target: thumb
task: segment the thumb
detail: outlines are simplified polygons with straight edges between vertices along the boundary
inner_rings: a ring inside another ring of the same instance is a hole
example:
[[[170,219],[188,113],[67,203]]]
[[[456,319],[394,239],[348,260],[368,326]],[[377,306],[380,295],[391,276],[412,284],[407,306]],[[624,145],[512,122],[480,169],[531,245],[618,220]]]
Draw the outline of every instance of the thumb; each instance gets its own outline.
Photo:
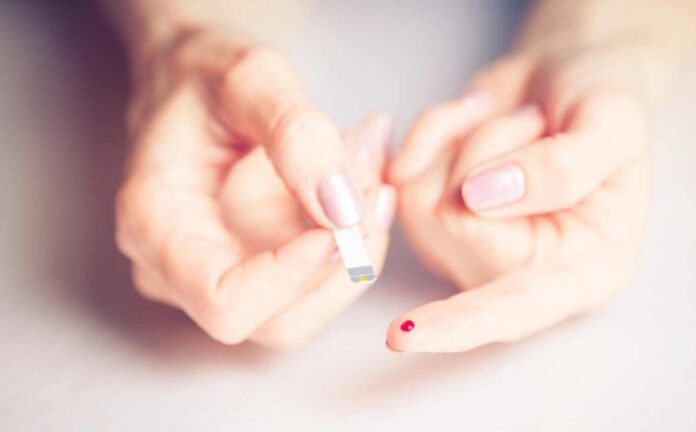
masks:
[[[302,92],[299,80],[291,67],[281,55],[270,49],[256,47],[245,50],[226,71],[222,83],[222,100],[226,118],[235,133],[263,146],[276,171],[292,194],[298,199],[307,215],[318,224],[325,227],[350,226],[360,223],[364,207],[362,194],[355,182],[346,147],[337,128],[328,116],[309,102]]]

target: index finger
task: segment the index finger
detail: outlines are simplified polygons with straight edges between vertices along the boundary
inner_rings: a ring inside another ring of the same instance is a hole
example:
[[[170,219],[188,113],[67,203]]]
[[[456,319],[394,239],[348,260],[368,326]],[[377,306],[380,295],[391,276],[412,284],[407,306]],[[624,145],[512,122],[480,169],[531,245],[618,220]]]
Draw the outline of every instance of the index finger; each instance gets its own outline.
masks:
[[[275,169],[288,188],[297,198],[308,215],[318,224],[325,227],[341,227],[355,225],[360,222],[364,211],[363,196],[354,180],[354,175],[345,146],[337,128],[327,115],[308,101],[302,91],[299,79],[284,58],[270,49],[254,47],[242,53],[224,74],[222,85],[222,96],[224,115],[235,132],[258,144],[263,145]]]

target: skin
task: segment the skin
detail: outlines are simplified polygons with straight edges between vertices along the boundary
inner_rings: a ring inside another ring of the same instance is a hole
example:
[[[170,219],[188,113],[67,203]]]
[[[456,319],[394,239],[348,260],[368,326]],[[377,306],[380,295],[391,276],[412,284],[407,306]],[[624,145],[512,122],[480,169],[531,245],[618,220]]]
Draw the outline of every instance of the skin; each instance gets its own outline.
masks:
[[[394,206],[380,197],[393,195],[393,189],[381,182],[385,145],[389,136],[388,119],[376,115],[341,139],[327,118],[297,94],[297,79],[281,56],[267,48],[230,43],[229,38],[208,33],[184,39],[171,50],[159,53],[152,80],[140,82],[131,109],[131,127],[134,144],[127,177],[117,196],[117,245],[132,260],[135,285],[144,297],[182,309],[209,335],[224,344],[236,344],[248,339],[278,349],[303,344],[365,289],[351,284],[338,258],[331,232],[318,224],[330,225],[321,214],[308,223],[303,215],[309,213],[300,187],[277,172],[293,179],[303,168],[290,162],[301,145],[316,146],[317,140],[327,145],[327,158],[345,157],[353,169],[368,204],[363,223],[368,250],[377,269],[381,269],[388,242],[388,231]],[[289,104],[300,107],[283,123],[270,125],[279,109]],[[277,98],[262,92],[272,85],[284,95]],[[330,140],[335,132],[340,151],[332,151]],[[324,161],[318,156],[313,167]]]
[[[465,96],[429,109],[415,122],[389,171],[389,180],[399,187],[401,221],[415,251],[432,270],[453,281],[463,293],[413,309],[392,321],[387,333],[387,346],[398,352],[460,352],[490,343],[518,341],[571,317],[593,311],[613,298],[630,278],[634,270],[649,203],[650,186],[648,115],[652,102],[661,95],[680,47],[666,42],[651,20],[622,22],[622,14],[608,13],[601,4],[579,2],[587,7],[579,15],[568,14],[574,6],[564,2],[541,2],[516,48],[474,77]],[[490,168],[512,165],[520,168],[525,177],[525,193],[514,202],[481,211],[466,204],[466,180]],[[615,16],[612,31],[604,36],[592,23]],[[560,17],[566,29],[550,38],[557,26],[550,17]],[[652,12],[648,4],[637,2],[638,15]],[[406,333],[400,326],[410,319],[416,326]],[[544,32],[545,21],[553,24]],[[588,35],[577,28],[591,29]]]
[[[117,244],[132,262],[135,286],[147,298],[182,309],[214,339],[230,345],[249,340],[271,347],[294,347],[305,343],[365,289],[352,286],[336,256],[329,221],[315,193],[324,173],[340,166],[356,181],[366,203],[362,224],[372,262],[381,270],[394,208],[396,186],[402,223],[414,249],[429,267],[453,281],[464,292],[407,312],[393,321],[387,332],[387,347],[398,352],[461,352],[490,342],[514,341],[605,303],[627,282],[634,268],[649,199],[648,116],[651,104],[661,93],[688,37],[694,6],[686,0],[661,3],[644,0],[584,1],[541,1],[532,9],[515,48],[472,79],[465,96],[428,108],[413,126],[395,159],[385,169],[384,146],[389,137],[388,117],[370,116],[362,125],[341,135],[332,120],[303,95],[300,79],[282,54],[269,46],[279,45],[300,5],[285,1],[273,20],[256,1],[200,1],[125,0],[106,3],[129,46],[135,89],[129,114],[132,148],[127,175],[117,197]],[[477,174],[500,165],[516,165],[524,174],[524,192],[518,202],[479,211],[467,203],[465,184]],[[406,319],[415,322],[410,332],[399,329]]]

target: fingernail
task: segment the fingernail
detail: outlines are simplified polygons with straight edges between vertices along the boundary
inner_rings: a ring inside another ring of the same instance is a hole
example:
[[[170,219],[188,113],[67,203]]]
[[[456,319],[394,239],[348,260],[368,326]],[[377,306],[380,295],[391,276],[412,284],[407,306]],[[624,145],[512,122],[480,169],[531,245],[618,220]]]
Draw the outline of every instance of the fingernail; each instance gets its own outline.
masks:
[[[376,197],[375,210],[375,220],[377,225],[384,231],[388,231],[391,227],[394,218],[396,206],[396,192],[394,187],[390,186],[381,186]]]
[[[462,195],[467,207],[473,210],[478,211],[491,209],[512,203],[522,198],[525,192],[525,177],[524,173],[520,167],[511,163],[503,165],[486,170],[471,177],[465,180],[462,186]]]
[[[318,196],[320,204],[326,215],[332,223],[339,227],[351,226],[359,223],[364,209],[363,198],[355,183],[344,170],[328,173],[320,182],[318,188]]]
[[[385,113],[381,113],[376,117],[372,126],[377,142],[381,145],[386,144],[389,140],[393,127],[393,119],[391,115]]]
[[[390,138],[393,122],[392,117],[387,114],[379,114],[362,127],[360,128],[357,139],[356,150],[356,158],[359,162],[367,164],[371,163],[374,159],[375,152],[380,151],[386,146]]]
[[[514,114],[518,116],[527,116],[536,115],[540,114],[540,109],[539,105],[532,103],[527,103],[515,109]]]
[[[490,92],[486,90],[480,89],[471,89],[465,91],[461,96],[460,100],[464,104],[470,109],[476,111],[486,111],[491,107],[492,103],[492,96]]]

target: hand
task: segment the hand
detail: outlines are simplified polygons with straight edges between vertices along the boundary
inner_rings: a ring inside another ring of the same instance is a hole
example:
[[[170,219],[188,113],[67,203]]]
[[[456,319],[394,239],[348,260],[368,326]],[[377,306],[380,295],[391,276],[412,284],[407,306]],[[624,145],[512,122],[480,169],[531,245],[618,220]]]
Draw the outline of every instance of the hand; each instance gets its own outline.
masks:
[[[135,284],[144,297],[182,309],[212,337],[229,345],[250,339],[269,346],[294,346],[305,342],[364,289],[353,286],[336,256],[332,233],[324,228],[362,222],[371,258],[379,270],[383,262],[394,203],[394,190],[381,182],[384,144],[388,137],[388,119],[373,116],[360,130],[346,134],[346,144],[328,117],[304,99],[295,74],[280,55],[266,47],[248,46],[208,34],[195,34],[159,52],[139,74],[130,120],[134,146],[127,178],[117,197],[117,244],[132,261]],[[363,212],[362,195],[367,203]]]
[[[440,352],[463,351],[494,342],[516,341],[570,317],[593,310],[613,297],[632,275],[648,205],[649,183],[646,114],[651,67],[654,59],[645,49],[621,43],[612,46],[587,47],[559,56],[545,50],[512,53],[477,75],[462,98],[441,104],[425,112],[410,131],[388,174],[391,181],[399,186],[401,217],[406,234],[428,267],[454,281],[463,292],[448,299],[423,305],[395,319],[388,329],[387,341],[392,350],[408,352]]]

